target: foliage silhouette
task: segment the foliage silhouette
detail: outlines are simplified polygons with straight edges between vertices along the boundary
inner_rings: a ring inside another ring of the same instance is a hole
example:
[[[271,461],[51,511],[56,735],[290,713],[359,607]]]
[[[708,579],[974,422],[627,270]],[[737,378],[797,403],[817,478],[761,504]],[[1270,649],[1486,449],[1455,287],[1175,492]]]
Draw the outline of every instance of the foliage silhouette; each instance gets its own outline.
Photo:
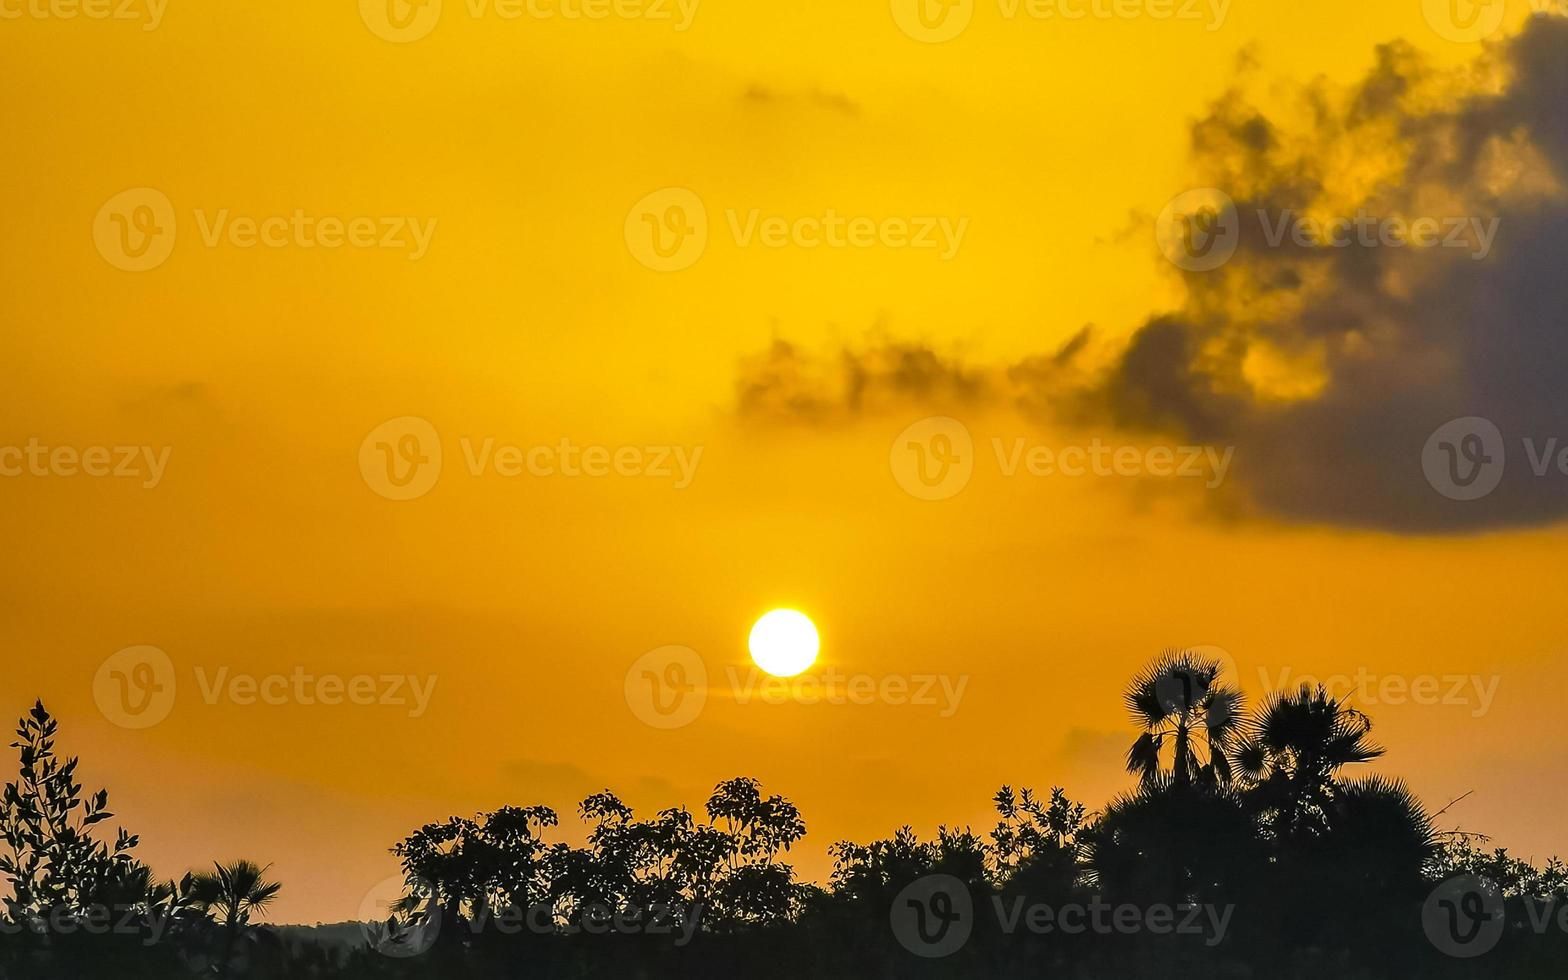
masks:
[[[186,888],[196,908],[215,917],[221,933],[221,946],[216,965],[218,975],[227,977],[242,943],[262,943],[266,935],[251,927],[251,916],[265,913],[282,888],[280,883],[265,881],[266,869],[246,860],[240,860],[228,865],[214,864],[214,872],[193,876]]]
[[[985,833],[942,825],[929,840],[905,826],[884,840],[832,844],[833,871],[824,886],[799,881],[787,857],[807,832],[795,804],[745,777],[718,783],[700,814],[673,807],[643,819],[609,790],[587,797],[576,809],[585,829],[581,847],[551,839],[561,820],[549,806],[514,806],[422,826],[393,846],[405,887],[381,921],[315,929],[258,925],[282,886],[266,879],[267,868],[244,860],[162,882],[132,856],[138,839],[122,830],[98,840],[111,815],[105,791],[83,796],[75,760],[55,755],[56,723],[38,702],[17,727],[18,778],[6,786],[0,820],[5,898],[0,924],[0,978],[217,976],[355,978],[549,978],[866,977],[883,978],[1092,976],[1446,979],[1475,975],[1475,962],[1446,956],[1424,930],[1423,910],[1438,883],[1469,875],[1495,881],[1511,928],[1482,964],[1496,980],[1557,975],[1568,954],[1568,932],[1518,928],[1568,897],[1568,869],[1555,859],[1542,867],[1475,846],[1476,835],[1438,832],[1424,806],[1398,780],[1353,771],[1382,757],[1367,716],[1319,688],[1273,693],[1250,713],[1215,661],[1180,650],[1165,652],[1130,683],[1123,696],[1139,732],[1126,760],[1137,785],[1094,813],[1056,787],[1047,795],[1003,785],[993,799],[997,822]],[[898,927],[898,914],[935,881],[953,906],[971,910],[960,942],[939,958],[925,958]],[[1090,929],[1067,929],[1072,910],[1098,916]],[[1204,928],[1157,928],[1163,911]],[[89,928],[107,910],[115,927]]]
[[[1242,699],[1240,693],[1221,682],[1221,662],[1187,650],[1167,651],[1133,680],[1123,696],[1126,705],[1142,732],[1127,754],[1127,772],[1139,775],[1146,786],[1156,784],[1164,774],[1178,792],[1194,781],[1207,785],[1230,783],[1232,774],[1228,753],[1242,721]],[[1169,770],[1161,770],[1165,744],[1171,746]]]

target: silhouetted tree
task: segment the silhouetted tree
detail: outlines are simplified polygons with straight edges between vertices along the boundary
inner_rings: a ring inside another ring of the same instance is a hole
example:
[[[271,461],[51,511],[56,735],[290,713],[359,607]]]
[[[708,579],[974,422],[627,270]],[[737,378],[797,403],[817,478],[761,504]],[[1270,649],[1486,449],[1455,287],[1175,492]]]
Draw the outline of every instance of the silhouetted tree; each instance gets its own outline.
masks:
[[[188,889],[198,907],[215,918],[220,930],[221,942],[217,959],[217,973],[227,977],[243,944],[255,944],[263,934],[252,929],[252,916],[264,915],[281,890],[281,884],[267,881],[265,876],[267,869],[245,859],[228,864],[215,864],[213,872],[192,876]]]
[[[1146,785],[1156,785],[1162,775],[1168,775],[1172,789],[1179,792],[1195,782],[1208,786],[1228,784],[1232,777],[1227,753],[1242,723],[1242,696],[1220,681],[1221,662],[1190,651],[1168,651],[1133,679],[1124,694],[1124,703],[1142,731],[1127,755],[1127,771],[1139,776]],[[1162,759],[1167,743],[1170,747],[1170,766],[1164,767]]]
[[[1424,807],[1402,783],[1382,777],[1345,778],[1347,767],[1381,758],[1366,716],[1320,688],[1275,694],[1244,720],[1240,695],[1224,685],[1218,664],[1187,651],[1167,652],[1134,679],[1123,696],[1141,732],[1127,759],[1138,785],[1093,815],[1056,787],[1047,799],[1003,785],[993,798],[997,821],[987,835],[943,825],[926,841],[905,826],[883,841],[835,843],[828,887],[799,884],[786,857],[807,831],[798,807],[746,777],[719,782],[700,813],[671,807],[644,820],[609,790],[587,797],[576,810],[589,829],[583,847],[545,840],[559,819],[548,806],[512,807],[426,825],[396,844],[406,891],[366,946],[346,953],[254,923],[280,893],[264,868],[244,860],[164,883],[129,855],[137,839],[121,831],[113,844],[96,841],[91,828],[110,819],[105,792],[83,797],[74,760],[55,757],[55,721],[39,703],[18,726],[19,778],[6,786],[0,832],[11,853],[0,856],[9,889],[0,925],[86,919],[98,903],[130,911],[132,941],[0,929],[0,980],[106,976],[165,979],[182,974],[487,980],[527,973],[543,980],[702,980],[727,976],[1022,980],[1046,975],[1343,977],[1370,980],[1463,977],[1423,935],[1421,909],[1434,884],[1460,874],[1497,880],[1515,922],[1526,922],[1528,900],[1568,900],[1568,871],[1555,859],[1543,868],[1473,847],[1463,834],[1438,835]],[[1045,906],[1209,907],[1235,916],[1225,942],[1105,929],[1085,936],[1004,928],[992,909],[1016,915]],[[910,885],[933,875],[948,876],[969,892],[973,932],[949,960],[925,962],[901,946],[888,922]],[[1486,966],[1497,980],[1551,975],[1568,956],[1568,939],[1515,931]],[[601,935],[604,914],[637,917],[654,909],[692,923],[700,910],[702,939],[688,947],[650,934]],[[521,909],[549,928],[520,935],[498,926]]]
[[[1370,762],[1384,755],[1384,750],[1370,741],[1371,720],[1341,699],[1332,698],[1324,688],[1303,686],[1294,693],[1273,693],[1245,726],[1243,736],[1235,747],[1235,766],[1249,789],[1249,799],[1263,818],[1265,830],[1284,841],[1325,833],[1332,806],[1340,794],[1339,772],[1347,765]]]
[[[70,914],[83,914],[102,902],[105,893],[141,876],[140,868],[130,853],[139,840],[121,829],[111,846],[94,839],[90,828],[114,816],[107,808],[107,790],[101,790],[84,799],[75,775],[80,760],[74,757],[60,760],[55,753],[56,723],[40,700],[19,722],[12,747],[19,751],[19,779],[6,783],[0,815],[0,836],[11,849],[10,855],[0,855],[0,872],[5,873],[13,893],[5,899],[7,912],[14,918],[45,916],[60,910]]]

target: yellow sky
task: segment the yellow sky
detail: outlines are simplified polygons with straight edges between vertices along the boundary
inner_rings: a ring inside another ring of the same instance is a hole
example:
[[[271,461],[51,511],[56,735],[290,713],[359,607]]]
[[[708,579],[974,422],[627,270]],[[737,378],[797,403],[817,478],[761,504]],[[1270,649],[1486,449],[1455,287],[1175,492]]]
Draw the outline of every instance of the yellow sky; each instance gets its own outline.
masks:
[[[1434,805],[1473,789],[1462,823],[1537,857],[1554,848],[1565,742],[1548,699],[1565,682],[1561,631],[1543,591],[1561,565],[1562,531],[1426,539],[1214,520],[1191,482],[1001,477],[990,441],[1087,442],[1096,432],[1043,432],[1006,410],[976,408],[964,418],[980,451],[974,481],[952,501],[916,501],[888,473],[893,436],[928,412],[899,408],[838,425],[758,431],[734,415],[736,366],[780,336],[810,348],[891,333],[998,361],[1050,348],[1092,321],[1120,334],[1181,299],[1181,286],[1153,251],[1146,220],[1186,184],[1189,123],[1234,80],[1243,51],[1271,78],[1355,80],[1374,63],[1373,45],[1402,37],[1449,64],[1480,50],[1437,37],[1414,2],[1234,3],[1222,21],[1007,19],[992,0],[952,42],[925,45],[903,34],[883,2],[701,3],[687,31],[647,20],[504,19],[449,0],[433,33],[409,44],[381,40],[350,2],[169,2],[158,23],[35,15],[43,7],[5,0],[0,69],[6,91],[0,310],[0,445],[171,447],[159,485],[62,475],[1,478],[0,644],[8,712],[42,695],[160,874],[240,855],[276,865],[283,920],[344,919],[394,866],[385,848],[422,822],[510,803],[572,806],[607,785],[641,808],[699,803],[713,782],[746,773],[800,803],[811,830],[799,866],[820,876],[832,840],[980,820],[997,784],[1063,785],[1094,807],[1125,786],[1121,683],[1164,645],[1215,644],[1228,650],[1253,695],[1267,673],[1497,677],[1491,705],[1367,705],[1397,771]],[[624,672],[646,650],[677,643],[743,672],[749,623],[780,604],[809,611],[823,632],[823,666],[857,674],[967,677],[962,703],[949,717],[922,705],[763,705],[715,695],[693,724],[668,733],[641,724],[623,698]],[[703,448],[691,486],[668,479],[466,476],[462,438],[478,442]],[[945,216],[968,225],[950,262],[927,250],[740,247],[725,214],[822,215]],[[437,685],[423,716],[395,706],[204,704],[198,673],[286,674],[299,664],[319,674],[433,674]],[[228,216],[409,217],[435,222],[428,249],[207,246],[203,225]],[[661,275],[638,264],[622,231],[633,202],[665,186],[692,189],[710,214],[708,251],[691,269]],[[447,468],[429,495],[399,503],[371,492],[357,462],[366,432],[402,415],[429,419],[441,436]],[[161,725],[128,731],[99,712],[92,681],[105,657],[139,643],[166,650],[179,674],[179,700]],[[145,273],[114,269],[94,247],[94,216],[115,193],[148,186],[168,197],[179,227],[169,260]]]

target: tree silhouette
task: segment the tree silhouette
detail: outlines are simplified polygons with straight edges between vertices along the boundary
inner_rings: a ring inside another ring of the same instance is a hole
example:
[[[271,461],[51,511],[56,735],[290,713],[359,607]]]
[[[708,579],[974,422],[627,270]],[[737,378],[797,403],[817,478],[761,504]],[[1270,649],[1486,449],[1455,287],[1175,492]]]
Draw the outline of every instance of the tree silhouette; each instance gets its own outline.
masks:
[[[75,778],[79,758],[60,759],[54,750],[58,724],[39,700],[16,728],[17,741],[10,744],[19,754],[19,778],[6,784],[0,816],[0,834],[12,853],[0,856],[0,870],[9,878],[12,894],[5,899],[7,914],[14,918],[44,917],[53,913],[84,914],[103,901],[109,891],[124,891],[126,881],[139,879],[142,871],[130,853],[139,840],[121,830],[111,845],[95,840],[92,827],[114,816],[107,808],[108,791],[101,790],[84,799]]]
[[[1171,650],[1166,652],[1133,679],[1124,694],[1124,703],[1142,731],[1127,755],[1127,771],[1139,776],[1145,785],[1154,786],[1167,774],[1172,789],[1179,792],[1195,782],[1209,785],[1230,783],[1232,773],[1227,753],[1242,723],[1242,696],[1221,682],[1221,662],[1192,652]],[[1166,744],[1171,747],[1169,768],[1163,767],[1162,758]]]
[[[281,890],[281,883],[266,881],[267,869],[245,859],[228,864],[215,864],[213,872],[192,876],[188,889],[199,909],[215,917],[220,929],[221,943],[217,966],[219,976],[228,976],[234,959],[242,944],[256,942],[258,934],[252,928],[252,917],[264,915]]]
[[[243,860],[163,882],[130,855],[138,839],[122,830],[112,842],[95,839],[93,829],[111,818],[105,792],[83,795],[75,760],[55,755],[56,724],[40,702],[17,726],[18,778],[6,785],[0,832],[9,852],[0,856],[8,891],[0,921],[0,980],[214,976],[489,980],[527,973],[543,980],[703,980],[728,976],[1019,980],[1041,976],[1281,977],[1286,980],[1329,975],[1365,980],[1446,979],[1471,975],[1439,952],[1423,929],[1423,904],[1436,884],[1460,875],[1495,879],[1515,924],[1535,913],[1527,901],[1568,900],[1568,871],[1555,859],[1543,868],[1471,845],[1471,835],[1436,833],[1432,817],[1404,784],[1383,776],[1348,777],[1349,768],[1382,758],[1365,714],[1320,688],[1275,693],[1244,719],[1240,695],[1224,685],[1218,664],[1188,651],[1167,651],[1134,678],[1123,696],[1140,731],[1127,762],[1137,784],[1093,814],[1058,786],[1047,797],[1004,784],[992,798],[996,820],[987,834],[943,824],[929,840],[905,826],[886,839],[832,844],[833,872],[824,887],[798,882],[787,857],[807,831],[797,806],[746,777],[719,782],[699,812],[669,807],[645,819],[609,790],[584,798],[575,811],[587,828],[581,846],[550,839],[560,821],[549,806],[515,806],[425,825],[394,846],[406,887],[385,925],[366,926],[369,944],[338,950],[259,923],[280,892],[263,867]],[[913,887],[932,877],[966,891],[972,916],[962,948],[939,962],[925,962],[891,926]],[[1123,911],[1222,909],[1233,927],[1226,935],[1027,929],[1034,911],[1096,906]],[[1555,975],[1568,955],[1568,937],[1514,930],[1485,966],[1495,980]],[[83,928],[102,906],[125,912],[125,935],[99,935]],[[650,932],[654,911],[689,924],[701,939]],[[521,934],[502,925],[524,921],[544,926]]]
[[[1245,727],[1245,734],[1235,748],[1235,767],[1251,788],[1250,799],[1260,812],[1267,830],[1283,840],[1324,833],[1340,790],[1339,773],[1347,765],[1370,762],[1384,755],[1384,750],[1370,741],[1371,721],[1342,700],[1331,697],[1324,688],[1304,686],[1292,693],[1273,693]]]

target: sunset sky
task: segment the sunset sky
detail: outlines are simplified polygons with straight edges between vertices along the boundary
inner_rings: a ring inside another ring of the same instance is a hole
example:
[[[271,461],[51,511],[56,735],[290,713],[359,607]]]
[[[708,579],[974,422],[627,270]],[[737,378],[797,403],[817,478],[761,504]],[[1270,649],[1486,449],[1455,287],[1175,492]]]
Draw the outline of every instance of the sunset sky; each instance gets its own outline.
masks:
[[[826,877],[828,844],[946,823],[989,829],[989,798],[999,785],[1062,786],[1093,809],[1130,785],[1122,685],[1163,647],[1220,647],[1249,697],[1304,677],[1371,676],[1357,699],[1389,751],[1377,770],[1405,777],[1433,810],[1474,791],[1439,820],[1539,859],[1561,851],[1568,651],[1561,602],[1568,472],[1532,476],[1521,440],[1568,442],[1563,258],[1568,229],[1563,22],[1512,0],[1490,41],[1461,41],[1422,0],[1175,2],[1194,16],[1033,17],[1007,0],[975,0],[965,30],[946,42],[911,37],[885,0],[703,1],[683,16],[566,18],[581,7],[447,0],[428,36],[390,41],[371,0],[128,0],[125,18],[61,17],[47,0],[0,0],[6,179],[0,183],[0,447],[148,447],[140,477],[29,470],[1,477],[0,709],[19,716],[38,696],[62,719],[61,739],[161,876],[240,856],[271,864],[284,886],[276,921],[346,920],[397,866],[386,849],[422,823],[511,804],[551,804],[574,840],[576,802],[608,786],[642,812],[701,803],[718,780],[748,774],[800,805],[810,832],[794,860],[805,878]],[[1183,271],[1160,253],[1156,218],[1177,194],[1224,187],[1242,212],[1499,219],[1491,251],[1350,247],[1325,260],[1244,232],[1236,258],[1212,272]],[[823,640],[815,674],[946,683],[958,704],[772,704],[745,696],[751,623],[777,606],[810,614]],[[1494,419],[1508,442],[1508,478],[1486,500],[1447,500],[1422,475],[1427,436],[1462,415]],[[215,677],[289,675],[396,676],[433,684],[427,704],[250,704],[204,691]],[[1036,475],[1009,456],[1106,445],[1229,450],[1223,475]],[[697,652],[710,678],[701,714],[676,729],[645,725],[628,698],[627,674],[644,654],[674,644]],[[178,695],[159,724],[126,728],[94,684],[106,659],[139,645],[167,653]],[[943,500],[910,493],[903,432],[929,418],[955,418],[971,438],[969,483]],[[422,418],[440,438],[443,467],[427,493],[401,501],[373,476],[380,426]],[[112,198],[148,187],[168,201],[177,231],[166,260],[142,272],[116,266]],[[648,197],[702,203],[706,246],[688,267],[664,272],[635,234]],[[504,475],[500,447],[559,449],[563,442],[671,475]],[[770,245],[761,223],[832,214],[880,229],[869,246]],[[375,247],[308,245],[323,220],[375,219]],[[901,247],[889,218],[932,227],[936,247]],[[245,245],[244,220],[272,217],[281,245]]]

